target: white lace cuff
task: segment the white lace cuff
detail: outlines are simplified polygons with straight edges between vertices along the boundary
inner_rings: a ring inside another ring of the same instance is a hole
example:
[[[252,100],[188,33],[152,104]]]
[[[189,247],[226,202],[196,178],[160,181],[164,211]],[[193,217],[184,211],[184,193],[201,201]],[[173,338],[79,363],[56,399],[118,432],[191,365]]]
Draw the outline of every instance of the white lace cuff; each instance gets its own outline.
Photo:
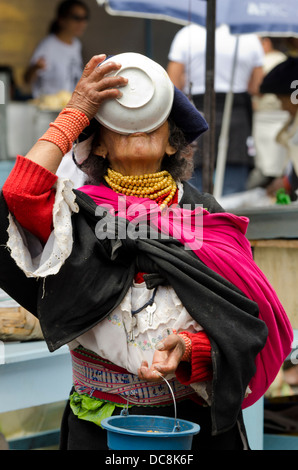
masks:
[[[11,255],[20,269],[24,272],[27,277],[44,277],[55,274],[59,271],[61,267],[72,251],[72,246],[73,242],[71,216],[73,212],[77,213],[79,209],[75,201],[75,195],[72,190],[74,184],[68,179],[59,178],[55,184],[56,194],[53,210],[53,230],[44,248],[37,238],[26,230],[23,229],[13,216],[9,214],[8,240],[7,245],[11,252]]]

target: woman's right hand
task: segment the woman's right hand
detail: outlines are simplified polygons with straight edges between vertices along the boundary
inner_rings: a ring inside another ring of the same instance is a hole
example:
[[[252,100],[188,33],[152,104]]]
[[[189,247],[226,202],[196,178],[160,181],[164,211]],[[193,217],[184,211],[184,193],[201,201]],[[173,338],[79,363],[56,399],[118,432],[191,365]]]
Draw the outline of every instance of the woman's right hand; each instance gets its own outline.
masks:
[[[138,377],[142,380],[158,382],[163,380],[162,377],[170,374],[174,374],[184,354],[186,348],[185,343],[181,336],[176,334],[171,334],[156,346],[156,347],[150,368],[147,361],[142,361],[140,368],[138,370]]]
[[[109,62],[100,66],[99,65],[106,59],[106,55],[102,54],[103,55],[93,56],[90,61],[86,65],[81,78],[78,83],[67,106],[68,108],[70,107],[75,108],[83,112],[88,118],[90,120],[95,116],[102,102],[108,99],[115,99],[121,96],[122,93],[118,87],[122,87],[127,85],[128,80],[125,78],[117,75],[108,77],[105,75],[118,71],[122,65],[114,62]]]

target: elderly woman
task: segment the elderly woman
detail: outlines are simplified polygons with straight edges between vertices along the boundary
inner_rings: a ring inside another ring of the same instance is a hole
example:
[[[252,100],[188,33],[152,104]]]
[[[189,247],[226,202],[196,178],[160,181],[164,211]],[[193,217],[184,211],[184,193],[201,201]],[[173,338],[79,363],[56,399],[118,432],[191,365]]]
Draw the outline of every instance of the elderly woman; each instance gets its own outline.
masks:
[[[82,73],[83,69],[82,46],[80,38],[84,33],[88,24],[89,10],[88,5],[79,0],[63,0],[57,7],[56,16],[50,27],[49,33],[37,46],[30,60],[30,63],[24,75],[24,79],[27,84],[31,85],[33,98],[39,98],[44,95],[50,95],[55,94],[61,91],[73,92],[74,88]]]
[[[193,449],[249,449],[242,417],[242,409],[254,403],[270,385],[291,348],[292,330],[286,315],[273,290],[252,260],[250,247],[245,235],[247,220],[224,212],[211,195],[199,193],[186,182],[190,158],[187,146],[208,128],[206,122],[181,92],[173,88],[168,77],[158,64],[149,64],[167,84],[159,99],[164,105],[154,107],[152,123],[143,97],[149,95],[148,101],[163,89],[159,82],[155,90],[152,80],[135,96],[138,80],[134,81],[133,71],[140,73],[144,59],[138,54],[128,68],[121,64],[120,54],[119,63],[102,55],[93,57],[87,65],[68,105],[25,157],[18,156],[15,166],[5,184],[0,202],[0,285],[10,295],[39,318],[45,339],[51,352],[68,343],[73,363],[73,387],[63,420],[61,432],[61,449],[106,449],[106,432],[101,426],[102,418],[119,413],[129,400],[131,414],[153,414],[173,416],[173,403],[168,382],[175,396],[178,417],[199,423],[202,430],[193,438]],[[87,173],[86,185],[74,190],[70,182],[55,175],[63,157],[74,143],[74,161]],[[128,107],[127,130],[119,129],[118,119],[121,106]]]

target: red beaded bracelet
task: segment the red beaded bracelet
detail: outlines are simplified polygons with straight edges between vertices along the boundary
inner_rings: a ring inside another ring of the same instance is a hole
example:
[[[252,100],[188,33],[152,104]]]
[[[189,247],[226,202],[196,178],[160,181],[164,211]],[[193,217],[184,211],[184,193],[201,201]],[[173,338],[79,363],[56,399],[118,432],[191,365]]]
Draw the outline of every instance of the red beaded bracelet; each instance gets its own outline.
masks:
[[[73,108],[64,108],[54,122],[50,123],[50,127],[49,128],[42,137],[37,140],[42,141],[48,141],[53,143],[58,146],[64,155],[71,150],[73,143],[78,137],[83,130],[90,124],[88,117],[82,112],[77,109]]]
[[[178,335],[183,338],[183,339],[185,343],[185,351],[181,359],[181,361],[183,361],[190,362],[192,349],[192,344],[191,340],[188,335],[183,333],[179,333]]]
[[[190,362],[192,349],[192,344],[191,340],[187,334],[182,332],[183,333],[178,333],[179,336],[184,340],[185,346],[185,351],[181,359],[181,361],[183,361]],[[177,330],[173,329],[173,334],[177,334]]]

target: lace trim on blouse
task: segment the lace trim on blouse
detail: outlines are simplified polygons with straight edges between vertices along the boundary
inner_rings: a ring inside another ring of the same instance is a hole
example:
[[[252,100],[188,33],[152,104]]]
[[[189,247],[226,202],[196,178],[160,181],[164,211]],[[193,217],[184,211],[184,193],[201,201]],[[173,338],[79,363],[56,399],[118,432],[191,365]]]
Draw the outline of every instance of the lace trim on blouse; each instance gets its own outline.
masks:
[[[21,227],[12,214],[9,214],[8,240],[7,245],[11,252],[11,256],[19,267],[24,272],[27,277],[44,277],[58,273],[61,267],[72,251],[72,246],[73,242],[71,217],[72,213],[77,213],[79,208],[75,201],[75,195],[73,191],[73,185],[71,181],[66,179],[59,178],[55,184],[56,193],[55,202],[53,208],[53,230],[44,247],[36,237]]]

